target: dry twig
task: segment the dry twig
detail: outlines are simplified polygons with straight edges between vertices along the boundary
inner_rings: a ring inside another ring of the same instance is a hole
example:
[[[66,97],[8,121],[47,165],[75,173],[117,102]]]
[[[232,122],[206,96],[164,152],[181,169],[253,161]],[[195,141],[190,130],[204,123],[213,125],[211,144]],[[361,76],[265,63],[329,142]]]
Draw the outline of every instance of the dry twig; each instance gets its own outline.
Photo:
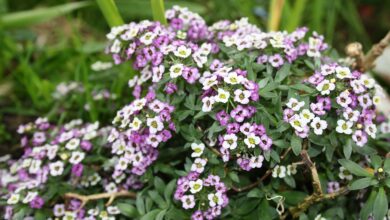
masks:
[[[81,204],[79,209],[83,208],[89,201],[104,199],[109,199],[106,204],[106,206],[107,206],[111,205],[114,200],[119,197],[123,197],[136,198],[136,193],[127,191],[118,191],[120,192],[104,193],[88,195],[82,195],[75,193],[67,193],[63,196],[67,199],[77,199],[81,201]]]
[[[352,43],[347,45],[346,50],[347,55],[355,60],[353,67],[354,68],[362,72],[364,72],[373,68],[374,68],[375,64],[375,60],[380,56],[381,56],[384,50],[390,43],[390,30],[385,37],[378,43],[374,45],[366,55],[364,55],[361,44],[357,42]]]

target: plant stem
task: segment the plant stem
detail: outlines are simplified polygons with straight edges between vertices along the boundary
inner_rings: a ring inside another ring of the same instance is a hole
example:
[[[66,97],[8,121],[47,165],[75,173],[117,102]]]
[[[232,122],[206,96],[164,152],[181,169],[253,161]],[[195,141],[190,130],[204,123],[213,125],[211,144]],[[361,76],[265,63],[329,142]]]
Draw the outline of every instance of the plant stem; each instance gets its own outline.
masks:
[[[117,192],[109,193],[104,193],[88,195],[82,195],[75,193],[66,193],[64,196],[65,198],[70,199],[77,199],[81,201],[82,202],[79,209],[83,208],[89,201],[98,200],[107,198],[109,199],[105,206],[107,206],[111,205],[114,200],[118,197],[125,197],[136,198],[136,193],[128,191],[121,191]]]
[[[123,20],[113,0],[96,0],[96,1],[108,24],[111,27],[119,26],[124,24]]]
[[[161,24],[166,25],[167,23],[167,21],[165,15],[164,3],[163,0],[151,0],[151,6],[153,15],[153,19],[156,21],[159,21]]]
[[[279,28],[282,12],[285,0],[272,0],[270,4],[269,12],[268,25],[268,30],[271,31],[277,31]]]

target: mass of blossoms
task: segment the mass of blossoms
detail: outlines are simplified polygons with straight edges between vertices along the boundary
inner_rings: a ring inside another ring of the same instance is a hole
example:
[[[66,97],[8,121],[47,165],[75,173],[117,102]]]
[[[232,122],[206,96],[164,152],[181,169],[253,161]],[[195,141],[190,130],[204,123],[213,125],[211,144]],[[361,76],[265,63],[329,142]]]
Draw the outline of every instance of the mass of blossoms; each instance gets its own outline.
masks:
[[[221,20],[209,26],[200,15],[175,5],[165,13],[167,24],[146,20],[113,27],[107,37],[109,42],[105,52],[112,57],[115,65],[131,65],[136,72],[127,82],[130,90],[125,99],[126,105],[112,113],[112,123],[101,129],[97,123],[84,123],[78,119],[66,124],[51,125],[47,119],[40,118],[34,123],[20,126],[22,156],[2,161],[0,201],[4,203],[4,219],[11,219],[224,219],[345,219],[389,219],[388,204],[390,185],[390,159],[385,155],[390,149],[390,123],[375,107],[381,101],[374,89],[377,85],[375,80],[332,57],[324,37],[303,27],[292,31],[265,32],[244,18],[236,21]],[[82,91],[77,84],[61,84],[57,89],[57,96],[64,96],[73,91]],[[110,68],[111,64],[94,64],[94,70]],[[107,93],[101,92],[94,95],[99,99],[112,97]]]

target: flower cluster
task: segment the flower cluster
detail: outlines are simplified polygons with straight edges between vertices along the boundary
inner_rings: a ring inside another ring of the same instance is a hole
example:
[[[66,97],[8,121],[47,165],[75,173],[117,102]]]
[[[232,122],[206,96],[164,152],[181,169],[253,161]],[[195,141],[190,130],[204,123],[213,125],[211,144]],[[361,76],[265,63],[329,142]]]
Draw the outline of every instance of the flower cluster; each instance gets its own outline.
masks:
[[[45,205],[49,205],[56,198],[48,197],[46,192],[53,184],[64,183],[70,184],[78,182],[82,178],[91,179],[91,172],[93,164],[87,161],[88,156],[94,149],[95,143],[101,146],[104,142],[101,137],[107,136],[107,129],[99,129],[99,123],[85,124],[80,120],[74,120],[62,126],[56,126],[49,123],[46,118],[38,118],[35,122],[19,126],[18,133],[22,135],[21,145],[24,149],[24,154],[19,160],[7,162],[10,167],[7,180],[0,185],[8,188],[7,204],[9,205],[8,212],[12,213],[12,206],[26,204],[32,209],[40,209]],[[13,215],[9,215],[11,219]],[[95,185],[99,182],[94,182]]]
[[[69,207],[62,203],[55,204],[53,207],[53,217],[58,218],[69,220],[81,219],[88,220],[104,219],[105,220],[114,220],[118,218],[116,216],[120,215],[121,212],[117,206],[109,206],[105,207],[102,209],[98,207],[93,208],[86,210],[80,211],[78,210],[81,204],[77,201],[75,200],[71,200]]]
[[[112,154],[116,155],[115,170],[113,174],[114,179],[118,182],[125,177],[125,173],[130,169],[130,172],[137,175],[142,175],[150,164],[157,159],[158,152],[156,148],[162,143],[168,141],[172,136],[172,131],[175,131],[175,126],[171,119],[171,114],[174,109],[175,108],[150,96],[145,98],[137,99],[117,112],[117,114],[113,121],[113,124],[118,127],[112,130],[108,139],[111,144]]]
[[[356,71],[353,72],[347,67],[340,66],[334,63],[321,65],[320,69],[307,80],[310,85],[314,86],[319,93],[315,102],[309,103],[292,98],[285,104],[288,108],[284,110],[284,120],[289,123],[294,128],[297,135],[303,138],[308,137],[310,130],[309,125],[313,130],[314,134],[318,135],[322,135],[326,129],[329,129],[329,118],[336,114],[338,118],[335,128],[336,132],[341,134],[352,135],[352,138],[358,146],[363,146],[368,142],[368,137],[375,138],[377,130],[375,123],[375,106],[379,101],[379,97],[375,95],[373,89],[375,84],[374,80]]]
[[[188,209],[195,210],[192,215],[192,220],[213,219],[220,215],[222,210],[228,203],[228,198],[226,194],[227,188],[223,182],[221,182],[220,177],[215,175],[208,175],[206,179],[199,178],[199,173],[195,172],[190,172],[187,176],[179,178],[177,182],[177,188],[174,197],[176,200],[181,201],[183,209]]]
[[[277,165],[273,168],[272,172],[272,176],[275,178],[283,178],[287,176],[291,176],[296,174],[297,172],[297,164],[296,164],[292,163],[294,164],[289,164],[287,167],[282,165]]]

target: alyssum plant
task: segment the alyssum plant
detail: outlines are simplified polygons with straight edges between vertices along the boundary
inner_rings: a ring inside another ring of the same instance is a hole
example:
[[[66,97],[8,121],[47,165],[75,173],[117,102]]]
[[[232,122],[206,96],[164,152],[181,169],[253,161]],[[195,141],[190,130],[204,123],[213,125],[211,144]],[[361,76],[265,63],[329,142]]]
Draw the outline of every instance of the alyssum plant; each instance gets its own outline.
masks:
[[[111,54],[116,64],[131,65],[140,73],[128,81],[134,97],[129,97],[130,103],[118,111],[111,127],[99,128],[98,123],[88,124],[78,119],[62,125],[51,124],[43,118],[19,128],[24,155],[17,160],[7,159],[1,174],[1,195],[5,219],[255,219],[299,218],[304,219],[389,219],[388,204],[388,193],[390,189],[390,159],[384,156],[389,151],[388,136],[390,124],[382,116],[378,117],[375,105],[380,101],[375,92],[376,82],[362,73],[352,69],[328,56],[327,45],[319,34],[308,35],[306,27],[290,32],[264,32],[244,19],[232,22],[220,21],[210,26],[198,15],[183,8],[175,7],[165,12],[169,25],[146,21],[114,27],[107,36],[110,42],[106,52]]]

